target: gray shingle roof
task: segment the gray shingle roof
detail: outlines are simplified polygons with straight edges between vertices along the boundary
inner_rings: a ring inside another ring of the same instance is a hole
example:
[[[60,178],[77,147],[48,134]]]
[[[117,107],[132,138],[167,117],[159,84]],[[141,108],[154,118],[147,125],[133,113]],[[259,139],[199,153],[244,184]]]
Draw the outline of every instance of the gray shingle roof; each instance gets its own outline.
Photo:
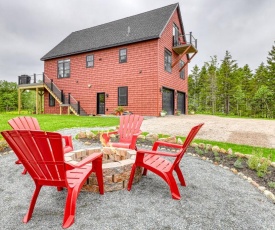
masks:
[[[86,52],[98,50],[117,46],[124,45],[147,40],[159,38],[173,13],[178,8],[178,3],[174,4],[143,13],[118,20],[72,33],[45,55],[41,59],[42,61],[54,58]]]

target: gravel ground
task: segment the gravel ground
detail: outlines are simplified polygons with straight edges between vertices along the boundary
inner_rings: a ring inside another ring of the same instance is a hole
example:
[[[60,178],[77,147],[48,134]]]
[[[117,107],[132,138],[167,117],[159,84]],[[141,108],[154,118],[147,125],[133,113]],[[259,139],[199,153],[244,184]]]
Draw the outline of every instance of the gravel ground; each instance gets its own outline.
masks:
[[[246,118],[230,118],[207,115],[183,115],[179,116],[153,117],[150,119],[144,119],[141,130],[159,134],[160,133],[174,135],[179,135],[186,136],[192,126],[202,122],[205,123],[196,137],[201,139],[219,141],[240,144],[245,144],[253,146],[258,146],[262,147],[275,148],[275,121],[273,120],[250,119]]]
[[[112,230],[145,229],[245,229],[253,230],[266,229],[270,230],[274,229],[275,223],[274,215],[275,211],[275,205],[249,183],[235,175],[231,172],[222,168],[188,155],[185,155],[181,163],[181,167],[188,187],[179,187],[182,198],[178,201],[171,198],[168,186],[158,177],[149,172],[147,177],[143,177],[141,181],[133,186],[131,191],[124,190],[106,193],[102,195],[84,192],[80,193],[78,198],[75,222],[70,229],[108,229]],[[0,186],[0,229],[61,229],[65,199],[67,194],[66,189],[58,193],[54,187],[43,187],[38,198],[32,219],[27,224],[23,224],[22,220],[28,209],[30,200],[34,189],[34,184],[29,175],[21,175],[22,167],[14,164],[16,158],[14,154],[1,155]],[[80,129],[68,129],[59,131],[63,134],[76,135],[81,130],[87,131],[87,127]],[[75,150],[85,147],[81,142],[74,140]]]

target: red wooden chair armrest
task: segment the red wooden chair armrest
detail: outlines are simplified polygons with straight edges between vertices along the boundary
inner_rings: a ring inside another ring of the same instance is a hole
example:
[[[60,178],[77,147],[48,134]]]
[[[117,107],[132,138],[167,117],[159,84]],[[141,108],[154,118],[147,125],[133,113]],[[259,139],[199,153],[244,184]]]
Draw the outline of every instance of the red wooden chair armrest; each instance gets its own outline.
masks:
[[[156,151],[159,146],[164,146],[174,148],[178,148],[178,149],[182,148],[182,145],[170,143],[169,142],[157,141],[156,141],[153,146],[152,150],[155,151]]]
[[[140,154],[147,154],[158,155],[163,156],[176,157],[180,154],[179,153],[175,153],[163,152],[148,150],[139,150],[137,151],[137,155]]]
[[[100,152],[96,153],[94,153],[91,155],[87,157],[81,161],[74,165],[75,164],[71,164],[68,162],[66,162],[66,169],[69,170],[76,168],[80,168],[86,165],[87,164],[92,162],[98,158],[102,157],[102,153]]]
[[[119,133],[118,132],[117,130],[115,131],[110,132],[106,133],[104,133],[103,132],[102,137],[105,141],[105,143],[108,143],[110,138],[110,135],[115,134]]]
[[[72,136],[68,135],[62,135],[63,140],[64,139],[66,146],[70,146],[73,147],[72,140]]]
[[[131,149],[135,149],[136,147],[136,143],[138,136],[142,133],[141,129],[138,133],[134,134],[133,135],[130,146],[128,147]]]

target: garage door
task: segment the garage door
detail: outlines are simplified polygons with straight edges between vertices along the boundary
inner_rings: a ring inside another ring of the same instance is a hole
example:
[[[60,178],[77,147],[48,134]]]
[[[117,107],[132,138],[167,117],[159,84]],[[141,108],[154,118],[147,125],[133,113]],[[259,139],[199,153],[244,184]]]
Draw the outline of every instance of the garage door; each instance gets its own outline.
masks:
[[[174,91],[166,88],[163,88],[162,95],[162,109],[166,111],[168,115],[173,115],[174,113]]]
[[[182,112],[181,113],[181,114],[185,114],[185,93],[179,92],[177,94],[177,110]]]

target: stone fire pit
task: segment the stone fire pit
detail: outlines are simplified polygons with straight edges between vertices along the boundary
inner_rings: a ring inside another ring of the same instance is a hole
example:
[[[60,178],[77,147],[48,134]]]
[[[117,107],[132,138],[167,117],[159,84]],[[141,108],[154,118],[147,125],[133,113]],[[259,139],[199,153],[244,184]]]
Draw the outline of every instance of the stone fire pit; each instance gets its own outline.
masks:
[[[103,173],[104,191],[107,192],[113,191],[120,190],[127,188],[128,182],[130,176],[132,165],[135,161],[136,151],[122,148],[106,147],[101,148],[97,147],[95,148],[91,148],[76,150],[65,154],[65,161],[76,164],[83,159],[88,156],[96,152],[103,152]],[[92,173],[82,188],[82,191],[99,192],[99,189],[95,174],[96,173]],[[133,183],[135,183],[139,181],[142,175],[142,169],[137,166],[134,178]]]

